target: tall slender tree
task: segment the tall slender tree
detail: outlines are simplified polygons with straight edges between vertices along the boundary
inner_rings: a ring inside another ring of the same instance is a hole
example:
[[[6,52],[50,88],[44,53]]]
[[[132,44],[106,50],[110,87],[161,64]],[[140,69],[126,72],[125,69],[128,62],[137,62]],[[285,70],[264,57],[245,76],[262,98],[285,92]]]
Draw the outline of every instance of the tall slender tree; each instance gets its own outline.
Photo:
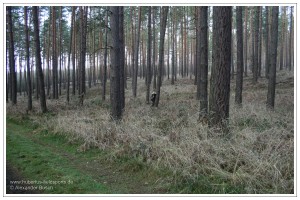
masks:
[[[52,8],[52,71],[53,71],[52,75],[52,79],[53,99],[58,99],[58,69],[57,71],[58,65],[57,55],[56,40],[56,8],[54,5]]]
[[[27,6],[24,6],[24,12],[25,30],[25,36],[26,54],[26,58],[27,76],[27,84],[28,100],[27,109],[28,111],[32,110],[32,97],[31,84],[30,67],[30,61],[29,44],[29,39],[28,22],[28,17],[27,10],[28,12]]]
[[[172,60],[171,58],[172,66],[171,80],[171,84],[174,85],[175,75],[175,34],[176,36],[175,31],[175,7],[173,7],[172,10]]]
[[[147,88],[146,95],[146,103],[149,103],[150,98],[150,94],[151,76],[151,37],[151,6],[148,6],[148,32],[147,49],[147,73],[146,84]]]
[[[74,5],[72,8],[72,17],[73,25],[73,29],[72,36],[73,34],[72,40],[73,38],[72,45],[72,50],[73,48],[72,53],[72,95],[75,95],[76,87],[76,59],[75,61],[76,53],[76,31],[75,14],[76,8]]]
[[[80,7],[80,63],[79,70],[80,68],[79,79],[79,101],[80,105],[83,105],[84,96],[86,91],[85,82],[85,77],[86,71],[85,67],[86,55],[86,44],[87,26],[87,10],[88,8],[84,6],[85,7]]]
[[[277,57],[278,37],[278,18],[279,8],[278,6],[274,6],[273,8],[272,6],[272,16],[271,31],[270,50],[270,70],[268,87],[267,102],[267,108],[272,109],[270,110],[274,109],[275,101],[275,96],[276,76],[276,69]]]
[[[160,35],[159,52],[159,57],[158,74],[158,83],[156,91],[155,105],[157,108],[159,103],[160,97],[160,88],[162,84],[162,73],[164,53],[164,44],[166,28],[167,19],[168,11],[169,7],[165,7],[165,6],[161,8],[161,13],[160,30]]]
[[[75,10],[72,6],[71,26],[70,34],[70,38],[69,51],[68,56],[67,77],[67,102],[69,102],[69,95],[70,91],[69,93],[70,87],[70,67],[71,57],[71,53],[72,53],[74,56],[74,51],[73,54],[72,52],[72,49],[75,50],[72,48],[73,44],[73,34],[74,20],[73,20],[75,16]]]
[[[289,44],[290,42],[289,49],[290,53],[289,54],[289,63],[288,65],[290,72],[294,66],[294,29],[293,12],[293,6],[291,6],[290,15],[290,39]]]
[[[111,57],[110,78],[110,85],[111,111],[111,115],[112,119],[117,120],[121,119],[122,111],[121,105],[120,88],[120,53],[119,32],[119,23],[120,19],[119,12],[120,7],[114,6],[110,8],[111,16],[110,20],[111,32],[112,45],[111,52]]]
[[[37,6],[33,6],[33,11],[32,9],[33,14],[34,32],[34,36],[36,56],[36,70],[38,71],[39,81],[39,91],[37,91],[40,95],[40,101],[41,109],[43,113],[47,112],[46,99],[45,95],[44,78],[41,61],[41,57],[40,52],[41,52],[40,45],[39,29],[38,14],[38,8]]]
[[[254,24],[253,22],[254,30],[254,47],[253,45],[254,54],[253,73],[253,83],[257,83],[258,79],[258,50],[259,44],[258,46],[259,38],[259,6],[256,6],[254,9]]]
[[[263,39],[262,35],[263,37],[262,30],[262,6],[259,6],[259,10],[257,11],[259,11],[258,15],[259,19],[259,29],[258,33],[259,31],[258,44],[258,77],[261,77],[261,71],[262,65],[261,67],[262,59],[262,46],[263,40],[261,39]]]
[[[246,78],[249,75],[247,74],[248,68],[248,59],[247,61],[248,57],[248,31],[247,27],[248,17],[248,8],[249,7],[245,6],[245,10],[244,27],[244,36],[245,34],[244,41],[244,74]]]
[[[269,36],[270,32],[269,13],[269,8],[270,7],[266,6],[266,35],[265,44],[266,48],[265,53],[265,77],[268,78],[269,76],[269,71],[270,57],[269,53],[270,47],[270,38]]]
[[[136,22],[135,17],[135,8],[133,7],[131,7],[130,11],[131,27],[131,66],[132,64],[131,69],[132,85],[132,89],[134,86],[133,87],[134,83],[134,79],[133,81],[135,62],[135,58],[134,54],[135,56],[134,50],[135,52],[135,34],[134,30],[135,20]]]
[[[242,103],[242,96],[243,78],[243,28],[242,15],[242,11],[243,7],[239,6],[238,5],[236,12],[236,18],[237,34],[236,32],[237,38],[237,74],[236,81],[235,102],[237,105],[241,105]]]
[[[124,7],[119,7],[119,34],[120,52],[120,100],[122,112],[124,110],[125,106],[125,82],[126,80],[124,72],[125,68],[125,53],[124,34]]]
[[[153,66],[152,68],[153,72],[153,90],[156,90],[156,73],[157,75],[156,71],[157,67],[156,66],[156,38],[155,40],[156,36],[156,30],[155,26],[156,20],[155,22],[156,14],[157,7],[154,6],[152,10],[153,14],[152,21],[153,27],[152,25],[153,29],[153,54],[152,52],[153,60],[152,58]]]
[[[197,85],[197,94],[196,96],[197,100],[200,100],[200,77],[201,73],[200,68],[200,54],[201,50],[200,41],[200,22],[201,20],[200,15],[201,9],[200,7],[196,7],[196,65],[197,71],[196,69],[197,75],[196,73]]]
[[[199,62],[200,68],[199,67],[200,75],[200,112],[199,117],[200,121],[205,122],[207,121],[208,107],[208,7],[204,6],[200,6],[200,13],[199,17],[200,23],[200,33],[199,37],[200,49],[200,58]]]
[[[108,8],[107,6],[106,10],[105,27],[106,25],[105,30],[105,41],[104,58],[104,65],[102,84],[102,100],[105,100],[106,90],[107,74],[107,65],[108,49]]]
[[[10,78],[10,82],[11,94],[10,92],[12,104],[16,104],[17,102],[17,80],[15,68],[15,60],[14,56],[15,48],[13,30],[12,12],[12,8],[11,6],[7,6],[6,8],[8,25],[9,43],[9,68]]]
[[[138,68],[138,57],[139,53],[140,39],[140,35],[141,19],[142,21],[141,16],[142,8],[140,5],[138,15],[138,22],[136,38],[135,42],[134,59],[135,60],[134,63],[133,80],[133,96],[136,97],[137,93],[137,84]]]
[[[209,126],[214,127],[222,129],[226,134],[227,130],[227,123],[229,116],[229,109],[230,87],[230,78],[231,56],[231,26],[232,8],[228,6],[217,6],[213,8],[213,36],[212,59],[211,82],[210,86],[209,107],[209,115],[210,113]]]
[[[59,46],[58,50],[59,60],[59,95],[61,95],[62,81],[62,6],[60,6],[59,9],[59,35],[58,42],[59,40],[58,46]]]
[[[47,97],[50,97],[50,84],[51,86],[50,77],[50,52],[51,44],[50,46],[51,40],[51,20],[52,16],[50,6],[49,8],[49,17],[48,30],[47,51],[46,59],[47,65],[47,94],[46,92]]]

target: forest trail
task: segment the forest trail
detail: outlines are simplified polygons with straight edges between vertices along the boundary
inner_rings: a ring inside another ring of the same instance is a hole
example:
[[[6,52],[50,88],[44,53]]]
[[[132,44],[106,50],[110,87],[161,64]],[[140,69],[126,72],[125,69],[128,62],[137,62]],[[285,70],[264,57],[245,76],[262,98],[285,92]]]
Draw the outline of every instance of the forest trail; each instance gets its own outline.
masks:
[[[21,194],[40,193],[71,193],[75,194],[79,193],[102,194],[100,193],[117,194],[134,194],[167,193],[166,189],[158,186],[163,181],[159,174],[143,166],[139,165],[133,161],[126,161],[118,163],[114,161],[110,161],[103,153],[96,149],[92,149],[85,152],[79,152],[75,144],[64,144],[68,141],[61,136],[50,134],[38,128],[27,128],[29,121],[24,124],[11,120],[7,120],[7,152],[6,179],[7,194],[12,194],[17,193]],[[44,188],[42,188],[40,183],[33,181],[41,181]],[[27,184],[27,180],[32,181],[33,184]],[[52,181],[53,183],[45,183],[45,181]],[[24,182],[11,182],[14,181],[23,181]],[[55,181],[59,183],[54,184]]]

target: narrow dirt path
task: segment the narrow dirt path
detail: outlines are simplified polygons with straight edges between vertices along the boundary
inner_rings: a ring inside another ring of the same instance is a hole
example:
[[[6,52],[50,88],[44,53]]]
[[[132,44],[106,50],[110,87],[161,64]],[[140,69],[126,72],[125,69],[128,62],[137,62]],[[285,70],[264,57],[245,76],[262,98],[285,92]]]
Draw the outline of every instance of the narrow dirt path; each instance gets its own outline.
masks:
[[[116,162],[100,156],[97,156],[96,150],[92,160],[91,157],[85,157],[85,153],[71,152],[65,149],[68,144],[62,145],[53,144],[46,140],[42,140],[41,137],[37,137],[38,129],[35,130],[32,130],[21,136],[25,136],[37,145],[42,147],[46,150],[50,150],[54,154],[61,157],[67,161],[68,165],[62,167],[67,167],[75,169],[80,173],[93,178],[95,182],[105,185],[110,193],[115,194],[144,194],[163,193],[167,193],[167,189],[163,186],[167,181],[167,179],[162,177],[157,173],[150,169],[140,169],[133,166],[127,166],[121,163]],[[17,170],[18,166],[14,166],[13,163],[7,163],[6,182],[7,189],[6,193],[9,194],[19,193],[20,194],[37,193],[36,191],[16,190],[9,189],[14,186],[11,181],[20,180],[24,180],[22,175],[23,171]],[[17,131],[25,128],[20,124],[16,124],[8,121],[7,128],[10,129],[10,133],[21,134]]]

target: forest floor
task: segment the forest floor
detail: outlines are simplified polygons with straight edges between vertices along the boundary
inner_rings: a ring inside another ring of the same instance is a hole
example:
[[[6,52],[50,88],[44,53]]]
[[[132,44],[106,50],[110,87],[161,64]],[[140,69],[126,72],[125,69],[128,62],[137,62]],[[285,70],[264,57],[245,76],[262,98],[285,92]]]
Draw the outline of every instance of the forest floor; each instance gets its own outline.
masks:
[[[212,194],[243,193],[263,193],[272,194],[283,193],[294,194],[294,73],[282,71],[278,73],[276,90],[275,111],[266,110],[267,87],[268,81],[264,78],[260,78],[258,83],[253,85],[251,77],[244,77],[243,100],[243,108],[238,108],[234,103],[235,79],[231,83],[230,110],[229,128],[231,133],[226,137],[215,134],[213,130],[198,122],[199,103],[196,99],[196,87],[192,80],[179,78],[173,86],[168,79],[163,82],[159,107],[155,108],[145,103],[145,89],[144,80],[139,80],[137,97],[133,99],[129,80],[126,92],[126,103],[122,121],[117,124],[110,119],[109,93],[106,97],[107,101],[102,101],[100,86],[95,86],[87,90],[83,108],[78,106],[78,100],[77,96],[71,96],[70,104],[66,103],[64,94],[57,100],[47,100],[48,114],[40,114],[38,101],[34,101],[34,111],[26,113],[26,97],[19,97],[17,106],[7,104],[6,145],[7,172],[17,170],[19,175],[27,180],[54,180],[72,182],[61,187],[58,183],[56,186],[34,191],[40,193],[135,193],[143,194],[150,193],[208,193]]]
[[[70,145],[64,136],[52,134],[35,126],[26,121],[18,122],[9,118],[7,122],[7,149],[6,180],[7,194],[33,194],[37,193],[64,194],[102,194],[142,194],[166,192],[166,189],[156,183],[161,182],[164,176],[157,171],[150,170],[142,163],[132,159],[126,159],[115,161],[109,160],[104,152],[100,152],[96,149],[91,149],[87,152],[78,152],[76,143]]]

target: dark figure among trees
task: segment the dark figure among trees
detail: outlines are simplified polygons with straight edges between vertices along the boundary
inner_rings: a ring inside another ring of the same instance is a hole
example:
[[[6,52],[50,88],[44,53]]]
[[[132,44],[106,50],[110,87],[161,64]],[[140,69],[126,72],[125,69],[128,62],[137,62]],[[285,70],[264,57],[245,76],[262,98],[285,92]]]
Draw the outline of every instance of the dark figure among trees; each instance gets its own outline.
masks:
[[[151,95],[151,99],[152,105],[153,107],[155,102],[156,96],[156,92],[153,91]]]

